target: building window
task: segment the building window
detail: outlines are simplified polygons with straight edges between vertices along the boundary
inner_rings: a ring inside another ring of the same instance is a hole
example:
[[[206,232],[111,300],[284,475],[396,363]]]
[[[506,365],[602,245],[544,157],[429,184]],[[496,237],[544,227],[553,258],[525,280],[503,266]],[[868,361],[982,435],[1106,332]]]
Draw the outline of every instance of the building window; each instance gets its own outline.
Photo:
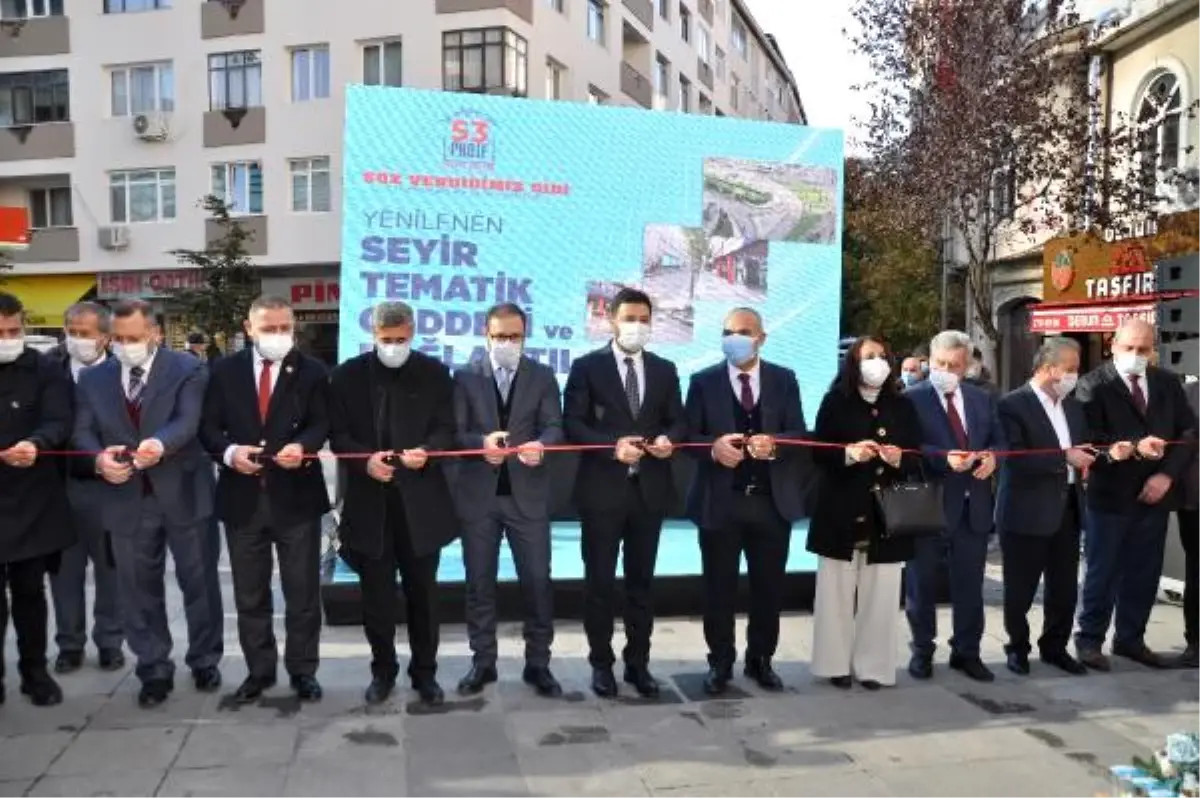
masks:
[[[691,82],[681,74],[679,77],[679,105],[678,107],[681,112],[687,113],[691,112]]]
[[[715,49],[714,67],[716,76],[719,80],[724,80],[726,72],[726,55],[723,49],[718,46]]]
[[[657,4],[659,16],[664,20],[670,20],[670,9],[672,0],[658,0]]]
[[[63,0],[0,0],[0,19],[22,19],[38,17],[63,16]]]
[[[679,26],[682,39],[686,42],[691,42],[691,14],[687,7],[681,3],[679,7]]]
[[[701,92],[698,101],[698,108],[700,113],[706,115],[711,115],[713,112],[713,105],[711,100]]]
[[[669,85],[670,65],[666,58],[659,54],[656,58],[654,74],[654,89],[656,94],[665,100],[669,94]]]
[[[363,58],[363,84],[402,87],[402,43],[398,40],[364,45],[362,50]]]
[[[607,105],[609,100],[609,95],[595,87],[596,86],[589,85],[588,94],[588,104],[593,105]]]
[[[605,45],[605,4],[603,0],[587,0],[587,34],[589,39],[601,45]]]
[[[730,37],[731,48],[740,55],[742,59],[746,59],[748,52],[748,46],[747,31],[745,25],[740,19],[735,16],[732,23]]]
[[[127,13],[167,9],[172,7],[171,0],[105,0],[104,8],[105,14]]]
[[[254,50],[210,54],[208,58],[210,110],[221,110],[227,108],[240,108],[257,107],[262,105],[262,97],[261,86],[262,80],[260,51]]]
[[[1007,220],[1013,218],[1018,201],[1016,168],[1009,162],[997,170],[993,176],[992,195],[992,212],[997,220]]]
[[[325,213],[331,211],[331,192],[330,161],[329,157],[313,157],[315,158],[294,159],[289,162],[292,195],[291,206],[293,212]]]
[[[1182,88],[1175,74],[1167,71],[1162,71],[1151,79],[1142,94],[1137,107],[1137,123],[1139,130],[1139,153],[1144,181],[1147,187],[1157,187],[1160,182],[1160,172],[1179,167],[1182,161],[1181,155],[1183,112]]]
[[[730,105],[733,111],[739,110],[740,81],[736,74],[731,73],[730,80]]]
[[[564,0],[544,0],[545,4],[551,9],[560,13],[565,13]]]
[[[707,28],[702,24],[696,24],[696,46],[699,57],[705,64],[710,64],[712,56],[711,43],[711,34]]]
[[[147,64],[116,67],[110,71],[111,93],[111,116],[121,117],[157,111],[170,112],[175,110],[173,69],[171,61]]]
[[[173,220],[176,215],[175,169],[150,169],[114,172],[110,173],[110,209],[111,221],[117,224],[140,223]]]
[[[9,73],[0,75],[0,126],[20,126],[69,120],[69,83],[67,70],[49,70],[38,72]]]
[[[564,66],[549,57],[546,63],[546,99],[564,99],[564,83],[566,70]]]
[[[257,161],[214,164],[211,169],[212,183],[212,194],[222,198],[231,214],[261,214],[263,210],[263,192],[261,166]]]
[[[490,28],[445,32],[443,36],[443,88],[452,91],[499,93],[526,96],[528,89],[527,40],[506,28]]]
[[[28,193],[28,200],[30,215],[30,225],[32,229],[41,229],[73,226],[71,187],[54,187],[42,189],[31,189]]]
[[[291,49],[292,77],[292,102],[302,102],[317,99],[324,99],[330,97],[330,74],[329,51],[327,45],[319,45]]]

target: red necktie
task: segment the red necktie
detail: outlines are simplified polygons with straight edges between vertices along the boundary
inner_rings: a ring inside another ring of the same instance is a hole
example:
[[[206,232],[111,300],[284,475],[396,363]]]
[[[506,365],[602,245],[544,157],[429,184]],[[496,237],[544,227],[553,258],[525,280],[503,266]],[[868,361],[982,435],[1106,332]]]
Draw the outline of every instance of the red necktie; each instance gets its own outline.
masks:
[[[1140,375],[1130,375],[1131,394],[1135,405],[1141,414],[1145,416],[1147,409],[1147,401],[1145,393],[1140,383]]]
[[[271,361],[263,360],[258,386],[258,405],[261,421],[266,422],[269,407],[271,392],[271,369],[272,365]]]
[[[755,402],[750,382],[750,375],[745,373],[737,375],[740,382],[740,402],[743,408],[747,413],[752,412],[755,406]]]
[[[963,450],[967,449],[969,441],[962,419],[954,402],[955,392],[950,392],[945,394],[946,404],[946,411],[950,425],[958,446]]]

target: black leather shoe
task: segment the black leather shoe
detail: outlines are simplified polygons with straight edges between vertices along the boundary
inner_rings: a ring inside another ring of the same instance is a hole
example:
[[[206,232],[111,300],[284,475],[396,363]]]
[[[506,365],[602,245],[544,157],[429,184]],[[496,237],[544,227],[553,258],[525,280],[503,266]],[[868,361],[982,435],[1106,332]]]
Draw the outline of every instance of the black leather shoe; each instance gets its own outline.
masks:
[[[193,672],[193,680],[196,689],[201,692],[215,692],[221,687],[222,679],[220,672],[216,666],[194,669]]]
[[[380,677],[374,677],[365,692],[365,702],[369,705],[377,705],[387,701],[395,687],[395,678],[388,679]]]
[[[1043,663],[1060,669],[1071,675],[1085,675],[1087,672],[1087,667],[1077,660],[1064,650],[1060,651],[1041,654],[1040,659]]]
[[[843,675],[829,678],[829,683],[838,689],[847,690],[852,687],[852,677],[848,675]]]
[[[1119,645],[1113,644],[1112,653],[1116,656],[1122,657],[1138,663],[1150,668],[1159,669],[1167,667],[1167,663],[1156,653],[1143,644],[1136,646]]]
[[[290,684],[300,701],[305,702],[316,702],[321,700],[323,696],[323,691],[321,686],[317,679],[311,675],[294,675],[290,677]]]
[[[425,678],[413,679],[411,685],[413,689],[417,692],[422,703],[428,706],[438,706],[443,704],[445,699],[443,690],[433,677]]]
[[[54,663],[54,672],[60,674],[67,674],[78,670],[82,667],[84,658],[83,652],[77,651],[60,651]]]
[[[457,692],[464,696],[479,694],[487,684],[496,682],[498,678],[497,670],[492,666],[472,665],[471,669],[459,682],[457,686]]]
[[[730,668],[711,667],[705,677],[703,684],[703,690],[707,695],[714,696],[723,694],[728,688],[729,683],[732,681],[732,673]]]
[[[784,686],[782,680],[773,669],[770,658],[748,659],[744,668],[744,675],[756,682],[762,689],[774,692],[782,690]]]
[[[659,685],[654,677],[645,665],[626,665],[623,676],[623,681],[633,686],[637,693],[643,697],[650,698],[656,698],[660,691]]]
[[[63,695],[60,687],[45,670],[40,670],[22,678],[20,686],[20,692],[29,698],[32,704],[36,706],[52,706],[62,703]]]
[[[265,678],[253,676],[248,676],[233,694],[233,700],[240,704],[249,704],[255,702],[262,697],[263,693],[275,685],[276,680],[272,678]]]
[[[140,707],[145,708],[155,707],[165,702],[173,690],[173,683],[166,680],[150,680],[143,683],[137,699]]]
[[[863,680],[860,686],[869,691],[879,691],[882,687],[880,682],[873,680]]]
[[[2,682],[0,682],[0,705],[3,705],[5,703],[6,693],[4,686]]]
[[[548,667],[544,666],[526,666],[522,675],[523,681],[534,688],[538,695],[548,698],[556,698],[561,696],[563,691],[561,686]]]
[[[933,674],[933,668],[932,657],[922,654],[913,654],[908,665],[907,669],[912,678],[919,680],[928,680],[932,678]]]
[[[1030,672],[1030,662],[1027,654],[1016,651],[1012,651],[1007,654],[1006,661],[1006,666],[1008,670],[1017,675],[1028,675]]]
[[[100,669],[106,671],[113,671],[118,670],[124,667],[126,662],[123,652],[118,648],[108,648],[99,650],[98,661]]]
[[[601,698],[615,698],[618,693],[618,688],[612,668],[593,668],[592,683],[591,682],[592,689],[595,695]]]
[[[1084,648],[1076,647],[1076,657],[1085,667],[1102,672],[1109,672],[1111,669],[1111,660],[1097,648]]]
[[[1200,666],[1200,656],[1196,645],[1188,645],[1176,660],[1175,667],[1180,668],[1189,668],[1194,669]]]
[[[972,680],[980,682],[994,682],[994,675],[983,663],[979,657],[969,657],[957,655],[951,655],[949,664],[951,669],[958,670]]]

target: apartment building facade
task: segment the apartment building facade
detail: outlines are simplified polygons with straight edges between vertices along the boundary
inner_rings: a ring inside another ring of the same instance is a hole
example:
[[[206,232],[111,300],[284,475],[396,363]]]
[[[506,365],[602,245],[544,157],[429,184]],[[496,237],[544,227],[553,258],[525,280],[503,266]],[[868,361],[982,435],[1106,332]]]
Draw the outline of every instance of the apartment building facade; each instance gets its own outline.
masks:
[[[28,207],[32,236],[27,249],[10,253],[16,267],[4,277],[4,288],[27,299],[33,327],[56,327],[62,308],[84,296],[108,300],[134,296],[155,300],[170,322],[169,290],[195,281],[197,273],[180,269],[170,249],[201,248],[215,231],[197,202],[208,193],[219,194],[254,235],[250,251],[264,271],[264,289],[295,298],[317,351],[336,335],[344,86],[361,83],[498,94],[805,123],[794,80],[771,38],[758,27],[742,0],[270,0],[0,0],[0,136],[0,206]]]

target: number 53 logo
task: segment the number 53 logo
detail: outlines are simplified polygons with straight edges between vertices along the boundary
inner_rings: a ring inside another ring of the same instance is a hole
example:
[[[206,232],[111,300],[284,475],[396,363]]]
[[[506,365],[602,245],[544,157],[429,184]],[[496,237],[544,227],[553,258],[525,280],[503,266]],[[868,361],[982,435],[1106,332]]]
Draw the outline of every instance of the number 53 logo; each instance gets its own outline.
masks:
[[[471,169],[490,169],[494,167],[495,153],[495,144],[492,134],[494,123],[489,117],[474,111],[464,109],[449,117],[449,135],[444,144],[444,160],[448,166]]]
[[[487,144],[490,137],[490,122],[486,119],[458,119],[451,120],[451,140],[455,143]]]

